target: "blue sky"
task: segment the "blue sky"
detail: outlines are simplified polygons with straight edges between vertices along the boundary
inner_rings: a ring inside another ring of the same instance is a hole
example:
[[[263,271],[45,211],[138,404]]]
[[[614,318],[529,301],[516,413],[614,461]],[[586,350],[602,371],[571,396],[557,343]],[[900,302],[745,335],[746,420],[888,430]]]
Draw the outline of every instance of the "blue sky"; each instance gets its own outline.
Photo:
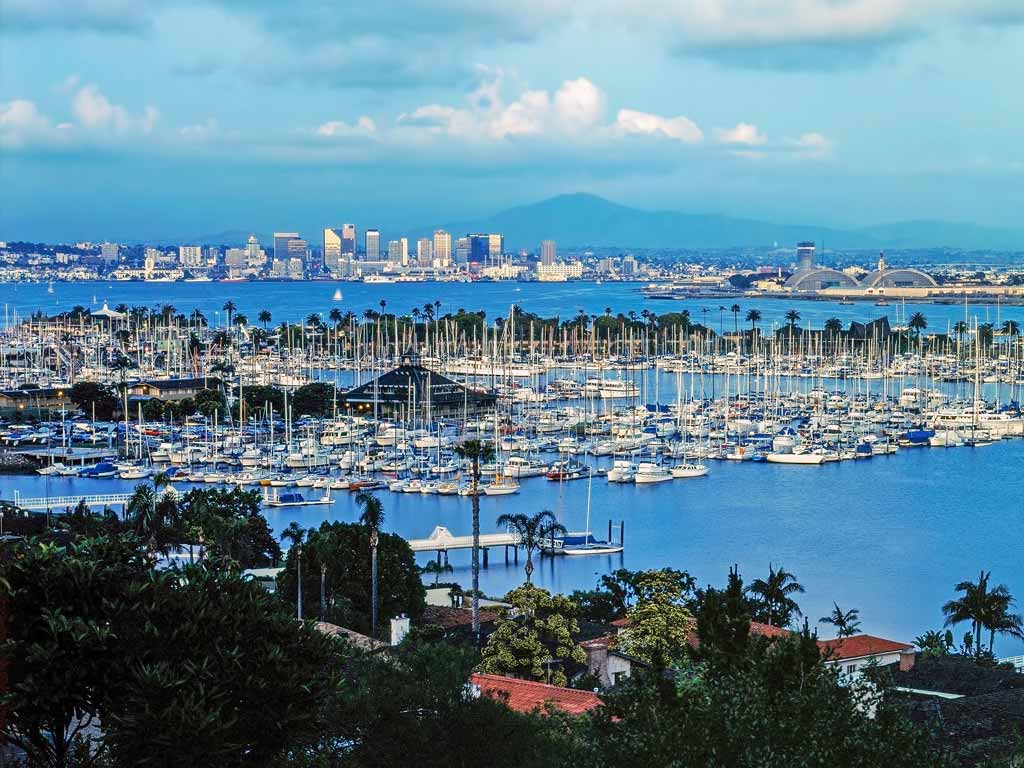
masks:
[[[298,229],[315,241],[315,230],[347,221],[394,231],[477,216],[562,192],[587,191],[640,207],[725,213],[788,222],[854,226],[924,218],[1016,227],[1024,204],[1024,103],[1020,81],[1024,60],[1024,2],[1013,0],[522,0],[394,0],[378,4],[292,0],[5,0],[0,49],[0,238],[176,239],[229,229]]]

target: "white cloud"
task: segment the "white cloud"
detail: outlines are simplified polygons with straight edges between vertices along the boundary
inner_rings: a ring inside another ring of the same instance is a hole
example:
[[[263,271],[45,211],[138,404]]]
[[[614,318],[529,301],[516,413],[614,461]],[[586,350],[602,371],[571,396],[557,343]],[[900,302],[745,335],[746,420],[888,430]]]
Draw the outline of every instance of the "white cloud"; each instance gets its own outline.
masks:
[[[655,136],[659,136],[690,144],[700,143],[704,138],[703,133],[696,123],[684,116],[669,118],[654,114],[628,109],[620,109],[617,115],[615,126],[616,131],[622,134],[633,134]]]
[[[596,125],[603,117],[605,102],[604,94],[596,85],[586,78],[581,77],[574,80],[566,81],[555,94],[554,101],[559,120],[571,130],[582,130]]]
[[[210,139],[216,136],[220,133],[220,126],[218,121],[213,118],[209,118],[201,123],[183,126],[179,130],[179,135],[184,139],[196,141],[202,141]]]
[[[159,111],[154,107],[148,105],[140,116],[131,116],[124,107],[113,104],[104,96],[94,84],[88,84],[80,89],[73,97],[71,107],[72,114],[80,125],[87,129],[112,132],[118,135],[133,133],[151,134],[159,117]]]
[[[71,126],[67,124],[56,125],[47,117],[40,112],[33,101],[22,99],[18,99],[0,104],[0,146],[9,149],[20,149],[30,145],[51,144],[63,140],[69,133]]]
[[[831,152],[833,145],[831,141],[821,134],[816,132],[807,132],[794,139],[790,139],[786,142],[789,147],[798,154],[807,157],[821,157]]]
[[[767,137],[759,132],[756,125],[740,122],[734,128],[726,130],[719,130],[716,134],[719,142],[725,144],[735,144],[751,146],[764,145],[767,141]]]
[[[329,121],[320,125],[315,132],[318,136],[333,138],[364,137],[376,133],[376,124],[372,119],[366,116],[360,116],[354,125],[341,121]]]
[[[766,46],[793,43],[816,43],[892,39],[913,30],[925,29],[941,18],[962,23],[985,23],[997,19],[1024,21],[1024,10],[1018,0],[628,0],[610,0],[618,13],[633,13],[647,24],[662,25],[681,42],[696,45]]]

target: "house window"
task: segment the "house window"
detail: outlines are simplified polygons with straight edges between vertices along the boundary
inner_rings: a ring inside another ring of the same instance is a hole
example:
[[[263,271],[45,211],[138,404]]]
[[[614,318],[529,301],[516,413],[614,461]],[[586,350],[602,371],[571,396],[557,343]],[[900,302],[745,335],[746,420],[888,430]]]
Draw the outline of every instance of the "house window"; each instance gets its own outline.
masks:
[[[629,676],[626,671],[618,671],[613,673],[612,678],[613,685],[618,685]]]
[[[845,670],[847,674],[852,675],[856,673],[857,669],[857,664],[850,664],[846,666]]]

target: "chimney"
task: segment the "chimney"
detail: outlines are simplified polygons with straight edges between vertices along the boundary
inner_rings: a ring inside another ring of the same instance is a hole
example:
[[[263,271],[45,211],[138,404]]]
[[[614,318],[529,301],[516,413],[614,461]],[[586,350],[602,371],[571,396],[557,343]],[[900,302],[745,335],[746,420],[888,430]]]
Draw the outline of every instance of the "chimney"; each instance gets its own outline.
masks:
[[[390,620],[391,627],[390,644],[395,647],[400,644],[408,634],[410,630],[410,618],[402,614]]]
[[[902,672],[910,671],[915,666],[916,660],[916,652],[912,649],[908,649],[900,652],[899,670]]]
[[[608,663],[608,645],[604,643],[589,643],[585,648],[587,659],[588,672],[599,680],[603,686],[608,686],[611,682],[607,669]]]

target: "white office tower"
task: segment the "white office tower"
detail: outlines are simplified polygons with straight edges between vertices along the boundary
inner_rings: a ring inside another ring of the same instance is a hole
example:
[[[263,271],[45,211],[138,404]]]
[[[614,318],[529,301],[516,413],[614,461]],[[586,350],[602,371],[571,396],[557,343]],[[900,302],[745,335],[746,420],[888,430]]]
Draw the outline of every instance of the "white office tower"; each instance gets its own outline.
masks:
[[[451,265],[452,252],[451,245],[452,242],[450,233],[443,230],[436,230],[433,236],[433,262],[436,267],[445,268]]]

